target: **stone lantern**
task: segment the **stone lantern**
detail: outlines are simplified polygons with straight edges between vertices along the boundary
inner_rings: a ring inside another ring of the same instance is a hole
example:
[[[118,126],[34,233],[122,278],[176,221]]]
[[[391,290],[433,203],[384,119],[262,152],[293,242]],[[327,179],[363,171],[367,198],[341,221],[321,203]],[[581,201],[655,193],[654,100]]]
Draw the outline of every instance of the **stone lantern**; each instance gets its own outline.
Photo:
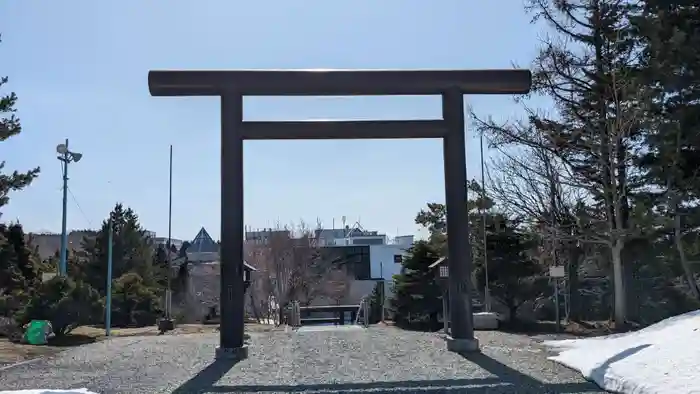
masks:
[[[243,281],[244,289],[244,293],[246,292],[250,285],[252,280],[252,272],[257,270],[256,268],[250,265],[246,262],[244,260]]]
[[[435,271],[436,279],[442,290],[442,299],[443,331],[447,336],[449,333],[449,285],[448,281],[449,277],[449,271],[447,257],[441,257],[428,267]]]

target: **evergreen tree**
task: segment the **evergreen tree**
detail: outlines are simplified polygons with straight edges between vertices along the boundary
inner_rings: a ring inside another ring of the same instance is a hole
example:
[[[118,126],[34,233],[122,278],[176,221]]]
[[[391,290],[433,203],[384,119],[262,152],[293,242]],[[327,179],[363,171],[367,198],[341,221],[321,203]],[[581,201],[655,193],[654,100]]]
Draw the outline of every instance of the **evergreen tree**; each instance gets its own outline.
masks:
[[[127,273],[134,273],[139,275],[146,286],[156,286],[163,283],[166,274],[165,267],[157,267],[154,263],[154,249],[139,222],[136,214],[131,208],[124,208],[122,204],[116,204],[114,210],[110,213],[111,219],[103,222],[101,229],[95,237],[87,237],[83,240],[82,251],[76,263],[75,271],[87,282],[102,294],[104,294],[106,284],[108,241],[109,224],[112,224],[113,240],[112,260],[113,266],[113,278],[117,278]]]
[[[508,308],[511,320],[515,320],[517,309],[526,301],[533,300],[547,292],[549,288],[547,277],[543,275],[543,269],[531,256],[536,245],[528,239],[528,236],[518,229],[517,223],[510,221],[499,215],[493,215],[498,217],[491,220],[499,225],[489,225],[487,229],[487,239],[486,246],[487,250],[489,289],[492,299],[498,301]],[[483,264],[479,264],[475,272],[476,281],[479,288],[485,288],[486,270]]]
[[[179,251],[178,252],[178,258],[183,258],[187,257],[187,251],[190,246],[190,242],[188,241],[184,241],[181,246]]]
[[[483,209],[487,211],[493,207],[494,203],[488,196],[484,195],[481,185],[475,180],[470,180],[467,185],[468,197],[467,206],[469,218],[470,234],[470,240],[472,247],[472,253],[475,261],[479,261],[479,250],[483,236],[481,221],[482,217],[480,213]],[[416,215],[415,222],[428,230],[430,234],[429,239],[429,243],[442,255],[447,255],[447,209],[444,203],[427,203],[427,209],[422,210]]]
[[[699,234],[696,229],[700,226],[700,209],[695,202],[700,196],[700,134],[697,130],[700,126],[700,44],[700,8],[694,0],[646,0],[642,11],[634,20],[640,42],[644,50],[641,65],[641,79],[653,94],[653,106],[649,114],[648,131],[644,141],[646,148],[638,159],[645,176],[643,181],[650,186],[644,196],[656,210],[656,214],[665,219],[660,223],[666,231],[664,235],[673,245],[668,254],[677,254],[681,273],[685,278],[690,292],[696,299],[700,299],[700,292],[690,260],[695,260],[700,256],[691,254],[691,246],[698,243]]]
[[[24,232],[20,224],[12,224],[10,225],[0,224],[0,293],[5,292],[10,292],[16,290],[28,290],[32,288],[41,281],[40,262],[38,257],[28,243]]]
[[[11,314],[20,307],[22,303],[30,296],[32,291],[41,283],[41,263],[33,248],[28,244],[27,239],[21,225],[17,224],[6,225],[0,223],[0,316]]]
[[[147,285],[143,280],[141,276],[135,273],[127,273],[117,278],[114,282],[113,293],[113,324],[116,326],[146,326],[155,324],[158,317],[162,316],[162,310],[159,302],[159,298],[154,288]]]
[[[402,263],[402,270],[401,274],[394,276],[394,292],[391,303],[394,319],[398,325],[427,325],[431,328],[437,327],[438,323],[437,318],[442,309],[441,298],[441,290],[436,280],[435,271],[428,267],[440,258],[440,254],[426,241],[417,241],[412,247]]]
[[[104,315],[104,306],[99,294],[88,284],[81,281],[74,281],[71,277],[57,276],[39,285],[36,289],[36,293],[15,317],[18,323],[22,325],[34,320],[47,320],[51,322],[54,333],[58,336],[65,335],[78,326],[101,322]]]
[[[16,109],[17,96],[13,91],[5,94],[0,90],[0,141],[4,141],[13,136],[20,134],[22,130],[19,118],[15,115]],[[3,173],[5,162],[0,160],[0,208],[8,203],[10,192],[19,190],[29,185],[32,181],[39,173],[38,167],[27,172],[23,173],[15,171],[10,174]],[[0,89],[9,81],[8,77],[0,77]]]

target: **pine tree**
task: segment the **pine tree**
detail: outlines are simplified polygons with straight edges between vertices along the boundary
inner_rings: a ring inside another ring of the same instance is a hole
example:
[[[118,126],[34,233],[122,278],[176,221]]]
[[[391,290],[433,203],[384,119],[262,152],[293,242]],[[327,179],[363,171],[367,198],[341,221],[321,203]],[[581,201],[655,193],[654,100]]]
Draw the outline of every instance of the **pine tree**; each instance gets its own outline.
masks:
[[[481,185],[476,180],[472,180],[467,183],[468,196],[467,207],[469,216],[470,236],[474,261],[479,262],[479,249],[483,235],[481,221],[481,210],[490,210],[495,204],[489,197],[484,195]],[[420,225],[430,232],[429,242],[433,248],[443,255],[447,255],[447,209],[444,203],[428,203],[427,208],[420,211],[416,216],[415,223]]]
[[[17,224],[6,225],[0,223],[0,315],[12,314],[31,294],[33,290],[41,284],[41,261],[28,243],[21,225]]]
[[[106,283],[109,224],[112,224],[113,235],[112,266],[114,279],[128,273],[134,273],[139,275],[146,286],[157,286],[163,282],[166,272],[154,265],[154,250],[138,220],[136,213],[131,208],[126,208],[121,204],[116,204],[114,210],[110,213],[111,219],[103,221],[100,231],[93,237],[87,237],[83,240],[82,251],[76,263],[75,271],[81,275],[83,279],[104,295]]]
[[[412,247],[402,263],[402,270],[401,274],[394,276],[394,293],[391,302],[393,315],[397,324],[408,325],[427,325],[432,328],[437,326],[437,319],[442,307],[441,302],[441,290],[436,280],[436,272],[428,267],[440,258],[440,254],[426,241],[417,241]]]
[[[15,106],[17,102],[17,96],[13,91],[3,95],[1,90],[0,92],[0,142],[8,139],[21,133],[22,130],[20,120],[16,115],[16,111]],[[24,173],[14,171],[10,174],[2,173],[6,162],[0,161],[0,209],[9,202],[9,192],[20,190],[29,185],[32,181],[39,173],[39,167]],[[0,89],[9,81],[9,77],[0,77]]]
[[[688,243],[697,242],[698,232],[694,230],[700,226],[700,208],[694,203],[700,196],[700,134],[697,130],[700,126],[700,42],[700,8],[696,1],[684,0],[667,1],[655,0],[645,0],[643,11],[634,20],[640,42],[644,49],[641,65],[643,81],[654,94],[648,132],[644,141],[647,148],[639,158],[639,163],[645,174],[645,184],[654,186],[645,194],[662,217],[671,218],[664,223],[668,238],[672,240],[690,292],[696,299],[700,299],[700,292],[689,260],[696,256],[688,256]]]
[[[489,215],[493,216],[487,229],[487,239],[486,243],[488,264],[488,274],[490,293],[491,297],[501,303],[509,309],[511,320],[515,319],[518,308],[525,302],[541,296],[549,289],[547,276],[543,276],[543,268],[530,256],[535,246],[528,236],[519,230],[517,223],[508,220],[500,215]],[[480,264],[475,271],[476,282],[479,288],[485,288],[485,266]]]

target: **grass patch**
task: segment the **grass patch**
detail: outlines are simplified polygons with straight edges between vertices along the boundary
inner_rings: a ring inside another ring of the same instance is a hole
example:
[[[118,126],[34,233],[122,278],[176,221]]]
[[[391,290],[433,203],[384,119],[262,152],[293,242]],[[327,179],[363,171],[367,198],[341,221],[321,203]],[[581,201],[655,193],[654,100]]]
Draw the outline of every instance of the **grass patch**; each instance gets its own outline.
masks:
[[[48,345],[31,345],[11,342],[6,338],[0,338],[0,364],[10,364],[40,357],[50,356],[71,347],[85,345],[107,339],[104,328],[91,326],[82,326],[75,329],[68,335],[50,338]],[[218,332],[218,325],[200,324],[179,324],[171,331],[163,335],[201,334]],[[111,337],[152,336],[159,335],[158,327],[154,326],[134,328],[115,328],[111,330]],[[250,340],[249,332],[260,333],[270,331],[274,326],[257,324],[246,324],[245,341]]]

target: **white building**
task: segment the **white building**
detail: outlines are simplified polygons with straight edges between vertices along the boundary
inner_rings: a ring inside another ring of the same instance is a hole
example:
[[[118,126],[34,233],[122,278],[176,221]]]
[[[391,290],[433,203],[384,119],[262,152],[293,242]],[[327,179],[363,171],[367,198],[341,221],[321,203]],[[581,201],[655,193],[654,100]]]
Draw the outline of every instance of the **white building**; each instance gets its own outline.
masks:
[[[318,230],[315,235],[318,241],[318,245],[325,249],[327,253],[343,257],[352,267],[354,278],[346,302],[352,304],[358,303],[361,298],[370,295],[379,281],[385,281],[385,297],[389,298],[392,294],[393,276],[401,272],[401,261],[413,243],[413,235],[399,236],[392,239],[376,231],[366,231],[357,224],[352,228]]]
[[[347,227],[343,229],[328,229],[318,230],[315,235],[318,240],[318,246],[332,248],[350,248],[362,257],[366,254],[366,261],[361,261],[369,266],[367,273],[356,272],[357,280],[391,280],[394,275],[400,273],[402,259],[412,245],[414,239],[414,235],[398,236],[392,239],[376,231],[366,231],[357,224],[353,228]]]

